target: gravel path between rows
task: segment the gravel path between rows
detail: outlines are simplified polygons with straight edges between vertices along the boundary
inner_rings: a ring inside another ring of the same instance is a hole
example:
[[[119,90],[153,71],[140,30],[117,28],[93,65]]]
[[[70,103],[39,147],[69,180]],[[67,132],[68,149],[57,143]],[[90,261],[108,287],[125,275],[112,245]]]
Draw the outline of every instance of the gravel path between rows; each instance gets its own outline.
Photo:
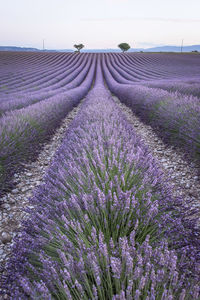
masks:
[[[172,146],[166,145],[160,138],[152,128],[152,127],[143,123],[132,111],[132,110],[122,103],[120,101],[116,96],[112,96],[115,102],[124,113],[127,119],[134,127],[135,132],[140,136],[144,144],[148,146],[152,154],[157,160],[165,175],[169,183],[172,187],[172,190],[174,197],[181,197],[186,204],[190,199],[192,208],[200,209],[200,178],[198,174],[200,174],[200,168],[195,161],[188,162],[184,157],[184,153],[177,149]],[[200,226],[200,218],[199,219],[197,226]],[[200,217],[200,212],[198,213],[198,217]]]
[[[27,215],[24,210],[25,208],[30,207],[29,203],[29,199],[32,195],[33,191],[37,186],[41,184],[44,176],[51,163],[53,157],[56,151],[62,143],[63,139],[66,134],[66,131],[70,123],[74,118],[77,114],[80,108],[81,103],[72,110],[62,122],[60,126],[55,133],[51,139],[43,148],[36,161],[32,162],[28,164],[24,164],[24,168],[23,172],[14,175],[16,185],[14,189],[9,193],[0,199],[0,268],[0,295],[1,293],[1,284],[5,270],[5,265],[9,258],[11,252],[11,248],[13,244],[13,238],[17,235],[19,230],[21,226],[21,222]],[[7,295],[4,295],[1,299],[8,299]]]

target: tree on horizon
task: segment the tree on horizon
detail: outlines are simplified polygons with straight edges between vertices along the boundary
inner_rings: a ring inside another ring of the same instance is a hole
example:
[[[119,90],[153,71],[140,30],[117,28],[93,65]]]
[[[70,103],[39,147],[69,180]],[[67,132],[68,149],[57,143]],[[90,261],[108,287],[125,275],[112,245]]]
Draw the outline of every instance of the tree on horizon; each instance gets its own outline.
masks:
[[[80,50],[85,47],[84,46],[83,44],[75,44],[74,47],[76,48],[79,53],[80,53]]]
[[[128,51],[130,49],[130,45],[127,43],[120,43],[118,46],[123,52]]]

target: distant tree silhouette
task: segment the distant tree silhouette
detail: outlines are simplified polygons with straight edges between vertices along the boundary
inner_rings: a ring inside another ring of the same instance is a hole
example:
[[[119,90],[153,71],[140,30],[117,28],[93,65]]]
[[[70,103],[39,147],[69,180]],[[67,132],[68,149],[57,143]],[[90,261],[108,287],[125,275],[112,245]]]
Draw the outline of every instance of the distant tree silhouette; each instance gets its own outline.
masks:
[[[75,44],[74,46],[77,50],[77,52],[80,52],[81,49],[85,47],[84,46],[83,44]]]
[[[118,46],[123,52],[128,51],[130,49],[130,45],[127,43],[120,43]]]

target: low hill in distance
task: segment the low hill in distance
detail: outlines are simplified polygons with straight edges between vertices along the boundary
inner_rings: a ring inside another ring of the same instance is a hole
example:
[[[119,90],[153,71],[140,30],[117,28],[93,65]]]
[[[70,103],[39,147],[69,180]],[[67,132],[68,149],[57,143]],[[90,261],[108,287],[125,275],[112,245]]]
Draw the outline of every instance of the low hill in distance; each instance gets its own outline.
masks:
[[[31,48],[24,47],[8,46],[0,46],[0,51],[40,51],[36,48],[33,48],[29,47]]]
[[[181,47],[179,46],[159,46],[161,47],[156,47],[145,49],[138,49],[139,51],[150,52],[181,52]],[[200,45],[192,45],[190,46],[183,46],[182,51],[185,52],[197,51],[200,52]]]

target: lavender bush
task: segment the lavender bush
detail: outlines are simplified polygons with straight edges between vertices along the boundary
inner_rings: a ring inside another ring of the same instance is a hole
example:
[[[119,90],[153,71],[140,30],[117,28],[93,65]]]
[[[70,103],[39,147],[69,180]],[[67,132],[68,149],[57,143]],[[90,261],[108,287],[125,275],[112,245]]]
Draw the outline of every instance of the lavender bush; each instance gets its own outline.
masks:
[[[189,80],[189,78],[188,78],[184,80],[186,81],[180,80],[182,81],[175,81],[175,82],[170,80],[166,81],[160,81],[151,83],[147,83],[147,86],[155,88],[160,88],[166,90],[170,92],[177,92],[191,96],[192,95],[199,98],[200,96],[200,87],[199,78],[195,80],[196,79]]]

